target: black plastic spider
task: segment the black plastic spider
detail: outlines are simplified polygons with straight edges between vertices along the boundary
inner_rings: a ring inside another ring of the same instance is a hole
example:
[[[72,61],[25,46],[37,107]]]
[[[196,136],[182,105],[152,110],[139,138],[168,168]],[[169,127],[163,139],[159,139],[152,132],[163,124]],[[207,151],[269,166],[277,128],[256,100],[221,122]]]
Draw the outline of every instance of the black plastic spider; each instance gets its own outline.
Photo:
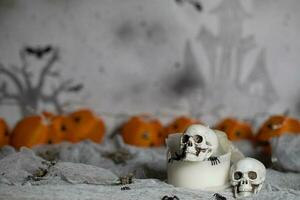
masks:
[[[121,190],[124,190],[122,191],[127,190],[131,190],[131,188],[127,186],[123,186],[125,187],[121,187]]]
[[[215,157],[213,156],[207,159],[210,161],[211,161],[211,165],[216,165],[220,164],[220,159],[219,161],[218,157]]]
[[[181,200],[175,195],[172,197],[170,197],[166,195],[160,200]]]
[[[130,173],[127,175],[119,177],[119,184],[122,185],[132,184],[133,182],[134,174]]]
[[[216,200],[226,200],[226,197],[223,196],[218,193],[216,193],[212,196],[214,196]]]
[[[181,151],[183,152],[180,154],[176,152],[175,153],[175,157],[171,157],[168,161],[169,163],[173,161],[174,160],[178,161],[184,159],[186,156],[185,151]]]

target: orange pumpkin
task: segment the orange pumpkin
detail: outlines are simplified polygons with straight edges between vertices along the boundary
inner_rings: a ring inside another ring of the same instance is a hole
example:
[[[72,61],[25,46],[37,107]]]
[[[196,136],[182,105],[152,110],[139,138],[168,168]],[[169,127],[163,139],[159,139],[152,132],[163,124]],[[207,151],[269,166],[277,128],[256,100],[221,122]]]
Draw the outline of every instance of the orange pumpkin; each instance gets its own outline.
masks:
[[[281,135],[285,133],[300,133],[300,122],[296,119],[289,117],[281,115],[274,115],[267,119],[260,128],[256,136],[256,141],[261,142],[268,142],[272,137],[276,137]]]
[[[246,122],[238,120],[234,118],[226,118],[217,124],[215,128],[218,130],[220,130],[226,133],[229,140],[233,141],[237,141],[245,139],[253,139],[253,132],[250,124]]]
[[[99,118],[98,119],[95,125],[91,131],[88,135],[88,139],[89,139],[97,143],[103,142],[102,141],[104,137],[105,131],[105,125],[103,120]]]
[[[156,132],[157,137],[156,135],[157,138],[155,143],[154,141],[154,146],[161,146],[165,144],[165,138],[163,130],[163,126],[159,120],[157,119],[153,119],[151,123],[154,128],[155,129],[157,133]]]
[[[9,143],[10,138],[9,135],[9,129],[7,124],[4,119],[0,118],[0,147],[5,146],[3,145],[8,145]]]
[[[135,116],[130,119],[121,127],[121,134],[125,143],[136,146],[143,147],[148,147],[159,146],[163,144],[162,130],[162,126],[159,120],[151,118],[151,117],[146,115],[142,115],[140,116]]]
[[[271,155],[272,150],[269,141],[272,137],[277,137],[283,135],[281,134],[290,133],[300,133],[300,122],[296,119],[292,118],[282,115],[274,115],[265,121],[258,131],[258,132],[255,139],[256,139],[257,145],[261,146],[262,148],[262,152],[267,155]]]
[[[56,116],[52,118],[49,127],[49,133],[48,144],[53,144],[62,142],[62,141],[67,139],[68,134],[72,134],[70,132],[72,128],[72,122],[70,118],[65,116],[59,115],[61,116]]]
[[[78,142],[82,140],[89,139],[95,142],[100,143],[103,139],[105,132],[105,127],[104,123],[102,119],[96,116],[95,116],[93,112],[87,109],[83,109],[72,113],[69,116],[72,122],[72,127],[69,134],[68,133],[67,139],[72,142]]]
[[[39,144],[43,144],[47,143],[49,130],[48,125],[46,121],[43,117],[39,116],[31,116],[23,118],[21,121],[19,121],[15,127],[12,132],[11,139],[11,143],[15,148],[19,148],[23,146],[29,147],[29,148]]]
[[[169,134],[176,133],[183,133],[190,125],[195,124],[199,124],[200,122],[199,120],[184,116],[180,116],[175,119],[164,128],[164,137],[166,138]]]

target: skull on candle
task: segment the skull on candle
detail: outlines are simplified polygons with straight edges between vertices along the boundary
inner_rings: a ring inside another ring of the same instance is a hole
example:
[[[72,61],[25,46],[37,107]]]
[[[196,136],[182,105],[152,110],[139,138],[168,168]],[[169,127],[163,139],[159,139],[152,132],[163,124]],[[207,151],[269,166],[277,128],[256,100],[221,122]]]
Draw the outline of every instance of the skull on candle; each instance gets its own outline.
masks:
[[[215,152],[218,147],[218,140],[216,135],[214,131],[211,129],[205,126],[197,124],[198,125],[192,125],[185,131],[181,137],[181,158],[182,160],[191,161],[201,161],[209,159]]]

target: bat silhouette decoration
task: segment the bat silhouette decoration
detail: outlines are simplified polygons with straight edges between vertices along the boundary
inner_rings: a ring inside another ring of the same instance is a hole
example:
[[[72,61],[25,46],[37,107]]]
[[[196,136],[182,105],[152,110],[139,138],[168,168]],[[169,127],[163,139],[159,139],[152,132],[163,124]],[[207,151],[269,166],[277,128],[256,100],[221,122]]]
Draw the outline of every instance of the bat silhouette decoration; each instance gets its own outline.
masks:
[[[202,11],[203,8],[201,3],[197,0],[175,0],[175,2],[179,4],[184,4],[182,3],[186,2],[190,4],[198,11]]]
[[[69,87],[68,90],[70,92],[78,92],[83,89],[84,85],[83,87],[83,84],[79,83],[79,84]]]
[[[49,53],[53,50],[53,47],[49,45],[43,47],[37,46],[39,47],[29,47],[31,46],[25,47],[25,50],[27,54],[36,56],[39,60],[40,59],[45,55]]]

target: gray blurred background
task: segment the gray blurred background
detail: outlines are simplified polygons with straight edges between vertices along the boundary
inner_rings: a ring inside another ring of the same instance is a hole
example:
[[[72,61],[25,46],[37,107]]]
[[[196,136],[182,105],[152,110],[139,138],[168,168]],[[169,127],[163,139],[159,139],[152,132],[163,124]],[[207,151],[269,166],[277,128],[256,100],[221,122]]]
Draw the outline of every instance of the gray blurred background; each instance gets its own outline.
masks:
[[[149,112],[161,118],[171,118],[176,115],[190,114],[210,124],[222,117],[232,115],[241,118],[253,118],[274,113],[282,113],[288,110],[291,115],[300,117],[300,0],[200,0],[202,7],[200,11],[188,2],[179,4],[172,0],[91,0],[87,1],[71,0],[0,0],[0,116],[4,117],[12,124],[22,116],[43,110],[66,112],[81,107],[91,107],[98,113],[109,120],[121,115],[130,115],[143,112]],[[53,50],[40,57],[24,52],[24,47],[42,47],[50,44]],[[58,59],[53,59],[54,49],[57,49]]]

